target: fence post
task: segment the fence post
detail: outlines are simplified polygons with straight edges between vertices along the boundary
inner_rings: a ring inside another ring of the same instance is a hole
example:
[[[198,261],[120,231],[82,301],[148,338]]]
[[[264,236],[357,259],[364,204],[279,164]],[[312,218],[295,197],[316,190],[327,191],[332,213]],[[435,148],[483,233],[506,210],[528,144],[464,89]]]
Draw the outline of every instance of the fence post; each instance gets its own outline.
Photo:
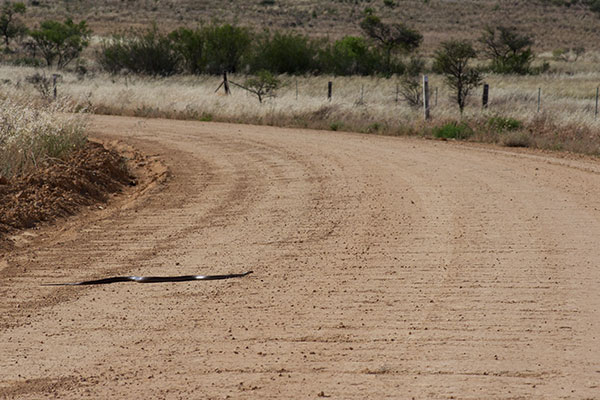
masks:
[[[437,108],[438,100],[438,89],[436,86],[435,91],[435,95],[434,106],[436,106]]]
[[[538,95],[537,106],[537,110],[538,114],[540,112],[541,100],[541,88],[538,88]]]
[[[398,103],[399,99],[399,85],[400,84],[396,83],[396,89],[395,98],[395,102]]]
[[[599,96],[599,92],[600,88],[597,87],[596,91],[595,106],[595,119],[597,119],[598,114]]]
[[[53,74],[53,97],[55,101],[57,98],[57,79],[60,75],[57,74]]]
[[[332,81],[329,81],[328,84],[328,100],[331,101],[332,97]]]
[[[296,100],[298,100],[298,81],[297,77],[295,81],[296,91]]]
[[[488,108],[489,92],[489,84],[485,83],[483,87],[482,105],[483,109],[487,109]]]
[[[227,76],[227,72],[225,70],[223,73],[223,83],[226,96],[227,95],[231,94],[230,93],[229,85]]]
[[[428,78],[425,74],[423,77],[423,98],[424,112],[424,116],[425,120],[428,120],[430,116],[429,103],[429,87]]]

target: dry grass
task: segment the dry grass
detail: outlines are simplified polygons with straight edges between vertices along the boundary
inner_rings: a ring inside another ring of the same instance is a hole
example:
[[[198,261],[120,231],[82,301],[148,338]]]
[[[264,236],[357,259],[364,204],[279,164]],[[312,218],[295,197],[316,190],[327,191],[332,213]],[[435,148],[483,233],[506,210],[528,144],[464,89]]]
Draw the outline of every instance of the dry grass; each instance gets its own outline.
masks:
[[[212,21],[233,22],[260,30],[265,26],[307,33],[313,36],[329,37],[335,39],[347,34],[359,34],[359,22],[366,7],[370,7],[390,21],[402,21],[424,33],[424,51],[429,54],[440,42],[449,38],[477,38],[486,24],[494,24],[499,21],[518,27],[535,38],[537,51],[550,51],[563,47],[584,46],[587,50],[600,49],[600,26],[597,15],[581,7],[561,7],[538,1],[484,0],[461,0],[457,1],[441,0],[396,0],[393,8],[385,6],[383,0],[248,0],[208,0],[200,2],[192,0],[145,0],[135,1],[129,0],[67,1],[39,0],[40,6],[29,6],[27,17],[28,24],[32,25],[45,18],[63,18],[71,15],[75,20],[86,19],[96,34],[104,35],[113,33],[117,30],[132,27],[146,26],[153,21],[159,21],[162,28],[171,29],[181,25],[194,26],[199,23]]]
[[[59,98],[76,106],[92,109],[97,113],[134,116],[202,120],[353,131],[377,134],[401,135],[405,134],[430,135],[433,128],[452,121],[462,120],[475,130],[471,140],[504,143],[511,142],[505,133],[489,127],[488,121],[495,116],[514,118],[523,124],[519,131],[529,137],[528,145],[536,147],[571,150],[591,154],[600,154],[600,122],[595,116],[595,95],[600,76],[599,72],[585,72],[575,73],[567,71],[555,74],[523,77],[490,75],[485,79],[491,86],[489,110],[481,110],[480,89],[472,96],[462,119],[439,75],[430,76],[432,92],[432,120],[425,122],[420,109],[412,108],[402,101],[396,102],[396,80],[372,77],[280,77],[286,85],[278,91],[278,96],[260,105],[256,97],[234,86],[230,97],[214,91],[220,84],[220,77],[204,76],[178,76],[167,78],[129,77],[99,74],[81,79],[76,75],[64,74],[58,88]],[[30,99],[40,98],[33,86],[25,82],[25,77],[34,73],[32,68],[1,67],[0,79],[11,79],[0,87],[5,96],[26,96]],[[327,83],[333,80],[333,100],[327,101]],[[538,87],[542,89],[541,108],[537,113]],[[245,76],[231,76],[232,81],[244,82]]]
[[[62,158],[85,143],[85,121],[80,114],[65,113],[73,109],[58,102],[48,105],[38,102],[28,102],[22,97],[17,101],[6,98],[0,100],[0,176],[8,177],[29,171],[49,159]]]

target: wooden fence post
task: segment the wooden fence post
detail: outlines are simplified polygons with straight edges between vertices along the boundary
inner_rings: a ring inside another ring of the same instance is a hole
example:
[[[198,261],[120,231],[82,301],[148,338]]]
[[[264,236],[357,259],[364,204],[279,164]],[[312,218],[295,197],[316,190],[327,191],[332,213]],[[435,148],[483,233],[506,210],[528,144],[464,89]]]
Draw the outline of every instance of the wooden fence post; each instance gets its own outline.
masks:
[[[489,92],[489,84],[485,83],[483,87],[482,106],[484,110],[488,108]]]
[[[541,102],[541,88],[538,88],[538,93],[537,106],[537,110],[538,114],[540,112]]]
[[[328,84],[328,100],[331,101],[332,97],[332,81],[329,81]]]
[[[595,119],[597,119],[598,113],[599,98],[599,94],[600,88],[597,87],[596,91],[595,106]]]
[[[223,83],[226,96],[230,94],[230,90],[227,76],[227,72],[225,70],[223,73]]]
[[[428,78],[425,74],[423,77],[423,97],[424,113],[424,117],[426,121],[430,118],[429,101],[429,87]]]

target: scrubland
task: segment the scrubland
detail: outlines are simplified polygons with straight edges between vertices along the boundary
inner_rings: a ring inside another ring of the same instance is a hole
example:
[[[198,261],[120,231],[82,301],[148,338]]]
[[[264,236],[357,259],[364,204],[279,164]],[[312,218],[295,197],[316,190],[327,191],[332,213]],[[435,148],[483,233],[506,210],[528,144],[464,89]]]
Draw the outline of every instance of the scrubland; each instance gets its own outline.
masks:
[[[277,96],[261,104],[255,96],[233,85],[231,95],[226,96],[222,89],[216,91],[223,78],[216,76],[179,75],[165,78],[89,73],[84,76],[60,71],[57,85],[58,103],[101,114],[232,122],[336,130],[345,130],[376,134],[434,136],[437,128],[450,124],[461,124],[467,128],[465,139],[511,145],[600,154],[600,124],[596,115],[595,102],[600,72],[594,71],[598,55],[590,53],[575,63],[551,61],[551,73],[524,76],[487,74],[484,81],[490,85],[490,99],[488,109],[481,108],[481,87],[472,93],[466,111],[461,117],[451,92],[445,87],[442,76],[430,75],[431,101],[431,119],[425,122],[422,109],[409,106],[397,92],[398,78],[311,76],[279,76],[284,85],[277,91]],[[32,68],[3,66],[0,70],[0,92],[6,97],[30,104],[52,104],[52,97],[25,78],[41,72]],[[327,84],[330,80],[333,84],[332,100],[327,99]],[[232,82],[242,82],[247,78],[242,75],[230,75]],[[538,112],[538,92],[541,99]],[[50,76],[52,71],[45,70],[45,74]]]

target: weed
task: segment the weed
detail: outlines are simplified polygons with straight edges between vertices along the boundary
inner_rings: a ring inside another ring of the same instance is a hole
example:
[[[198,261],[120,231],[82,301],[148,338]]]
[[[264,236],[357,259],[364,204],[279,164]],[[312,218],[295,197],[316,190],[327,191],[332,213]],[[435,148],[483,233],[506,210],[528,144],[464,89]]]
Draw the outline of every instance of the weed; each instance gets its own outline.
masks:
[[[524,132],[509,132],[501,137],[500,142],[503,145],[507,147],[530,147],[532,144],[532,138],[528,133]]]
[[[514,131],[521,128],[523,126],[522,122],[514,118],[508,117],[496,116],[490,118],[487,123],[488,127],[492,130],[496,132]]]
[[[341,130],[343,127],[343,123],[338,121],[334,121],[336,122],[331,122],[329,126],[330,130],[335,131]]]
[[[473,134],[473,130],[465,123],[451,122],[438,127],[434,127],[432,131],[433,135],[438,138],[447,139],[466,139]]]

